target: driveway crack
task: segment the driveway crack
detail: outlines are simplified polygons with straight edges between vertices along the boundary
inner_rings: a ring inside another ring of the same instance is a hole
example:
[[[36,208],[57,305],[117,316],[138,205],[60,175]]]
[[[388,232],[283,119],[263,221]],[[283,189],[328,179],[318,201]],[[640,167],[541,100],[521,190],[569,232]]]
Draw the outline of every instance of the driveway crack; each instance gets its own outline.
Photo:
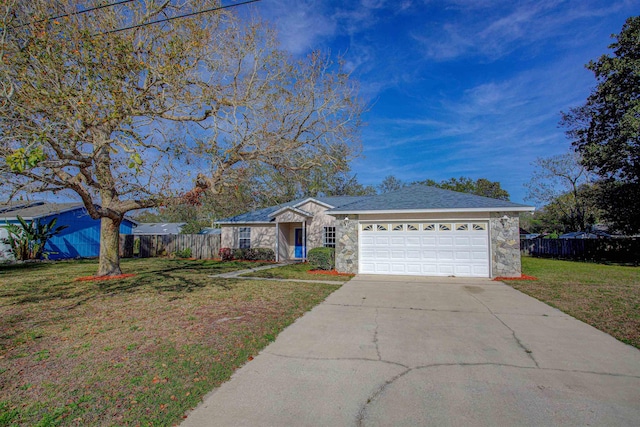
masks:
[[[376,312],[374,321],[376,326],[375,329],[374,333],[373,342],[375,346],[377,355],[378,356],[378,360],[382,361],[381,355],[379,347],[378,336],[378,328],[379,330],[378,317],[379,311],[376,307]]]
[[[364,421],[366,416],[366,412],[369,405],[375,401],[384,391],[387,387],[413,370],[413,368],[407,368],[406,370],[400,373],[392,378],[388,380],[377,389],[367,400],[360,409],[356,418],[356,426],[360,427],[364,426]]]
[[[402,367],[409,370],[408,366],[398,362],[389,361],[385,360],[369,358],[349,357],[322,357],[300,356],[295,356],[276,353],[268,351],[262,351],[261,354],[263,353],[278,357],[290,359],[302,360],[323,361],[356,361],[375,362],[379,362],[390,365]]]
[[[523,342],[519,338],[516,333],[514,329],[513,329],[508,325],[497,315],[485,304],[483,302],[470,292],[465,290],[466,293],[474,299],[480,304],[487,309],[487,311],[509,330],[510,330],[514,339],[518,345],[529,357],[533,362],[537,368],[541,368],[533,355],[531,350],[525,346]]]

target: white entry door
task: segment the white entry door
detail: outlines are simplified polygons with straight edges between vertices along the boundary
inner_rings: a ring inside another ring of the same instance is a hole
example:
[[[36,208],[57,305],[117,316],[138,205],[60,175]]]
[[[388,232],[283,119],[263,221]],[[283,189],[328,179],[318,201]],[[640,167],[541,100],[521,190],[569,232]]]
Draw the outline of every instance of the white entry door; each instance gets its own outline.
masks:
[[[359,239],[360,245],[359,272],[363,274],[380,274],[471,277],[490,277],[489,258],[489,244],[488,223],[480,221],[453,221],[399,223],[382,221],[360,224]]]

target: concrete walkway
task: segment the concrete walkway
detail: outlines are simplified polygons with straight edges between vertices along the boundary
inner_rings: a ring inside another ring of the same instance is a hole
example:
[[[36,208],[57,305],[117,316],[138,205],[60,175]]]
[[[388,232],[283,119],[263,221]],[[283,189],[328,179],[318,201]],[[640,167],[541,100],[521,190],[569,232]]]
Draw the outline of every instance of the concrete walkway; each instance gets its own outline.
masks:
[[[257,271],[271,269],[287,265],[285,262],[277,264],[261,266],[253,268],[214,275],[210,275],[209,277],[216,278],[228,278],[248,280],[272,281],[289,282],[334,284],[332,285],[344,283],[341,281],[322,280],[290,279],[272,278],[258,277],[242,276],[245,274],[249,274]]]
[[[283,263],[279,263],[277,264],[273,264],[255,267],[250,269],[238,270],[226,273],[219,274],[215,275],[211,275],[208,277],[227,278],[242,278],[241,275],[262,270],[271,269],[287,265]]]
[[[186,419],[182,426],[404,426],[427,425],[441,426],[476,425],[484,426],[599,425],[640,426],[640,351],[501,283],[478,279],[430,279],[405,277],[357,276],[280,334],[276,341],[234,374],[231,380],[213,392]]]

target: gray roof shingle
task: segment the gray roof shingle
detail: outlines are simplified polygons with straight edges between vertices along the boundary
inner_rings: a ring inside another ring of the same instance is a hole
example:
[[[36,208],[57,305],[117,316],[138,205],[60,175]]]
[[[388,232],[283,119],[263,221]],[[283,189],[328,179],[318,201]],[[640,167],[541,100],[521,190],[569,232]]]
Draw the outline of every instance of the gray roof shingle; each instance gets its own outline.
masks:
[[[406,187],[399,190],[370,197],[330,209],[327,213],[355,213],[359,212],[392,211],[467,210],[484,210],[488,211],[511,210],[533,210],[532,207],[507,201],[453,191],[418,184]]]
[[[19,216],[25,219],[36,219],[56,214],[83,207],[83,203],[53,203],[38,201],[32,202],[12,202],[0,204],[0,218],[15,218]]]

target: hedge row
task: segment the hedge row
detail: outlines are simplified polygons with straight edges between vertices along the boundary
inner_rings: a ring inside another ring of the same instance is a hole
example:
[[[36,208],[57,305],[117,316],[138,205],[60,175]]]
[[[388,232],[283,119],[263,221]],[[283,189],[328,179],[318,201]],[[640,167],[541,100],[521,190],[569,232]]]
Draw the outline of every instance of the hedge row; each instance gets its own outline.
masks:
[[[238,260],[261,261],[275,261],[275,254],[273,250],[269,248],[259,248],[241,249],[221,248],[219,252],[220,259],[224,261]]]

